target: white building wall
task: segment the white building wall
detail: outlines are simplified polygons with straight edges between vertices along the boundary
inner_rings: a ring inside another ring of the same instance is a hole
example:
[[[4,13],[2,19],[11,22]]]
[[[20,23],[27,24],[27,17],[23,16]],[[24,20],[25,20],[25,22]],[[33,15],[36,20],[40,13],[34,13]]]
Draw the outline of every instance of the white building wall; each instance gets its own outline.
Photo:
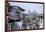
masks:
[[[43,20],[42,18],[42,22],[40,18],[39,27],[39,28],[43,28]]]

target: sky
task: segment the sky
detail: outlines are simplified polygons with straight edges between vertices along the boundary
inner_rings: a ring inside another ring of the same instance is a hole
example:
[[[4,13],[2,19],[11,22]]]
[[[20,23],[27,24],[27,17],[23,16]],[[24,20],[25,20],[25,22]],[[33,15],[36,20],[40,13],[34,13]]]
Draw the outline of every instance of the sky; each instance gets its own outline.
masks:
[[[22,13],[24,13],[28,14],[28,13],[30,9],[30,13],[31,13],[35,11],[40,14],[43,14],[43,4],[39,4],[31,3],[23,3],[13,2],[9,2],[11,6],[19,6],[24,9],[26,10]]]

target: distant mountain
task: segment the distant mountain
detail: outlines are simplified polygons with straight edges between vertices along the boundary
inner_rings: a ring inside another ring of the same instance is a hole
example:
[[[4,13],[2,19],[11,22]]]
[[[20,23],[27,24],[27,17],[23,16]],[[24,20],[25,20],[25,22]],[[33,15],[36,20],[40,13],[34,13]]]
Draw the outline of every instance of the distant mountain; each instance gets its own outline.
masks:
[[[37,16],[38,16],[38,13],[33,12],[29,14],[22,13],[23,16],[26,17],[24,16],[29,16],[30,14],[30,17]]]
[[[34,12],[30,13],[30,16],[38,16],[38,13],[37,12]]]

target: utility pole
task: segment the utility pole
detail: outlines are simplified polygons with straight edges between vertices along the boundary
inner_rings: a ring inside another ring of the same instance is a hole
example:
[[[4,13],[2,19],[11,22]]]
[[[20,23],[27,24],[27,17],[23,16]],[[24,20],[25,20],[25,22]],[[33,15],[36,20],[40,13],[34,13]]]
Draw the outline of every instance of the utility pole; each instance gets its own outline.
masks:
[[[29,13],[29,19],[30,17],[30,9],[28,13]]]

